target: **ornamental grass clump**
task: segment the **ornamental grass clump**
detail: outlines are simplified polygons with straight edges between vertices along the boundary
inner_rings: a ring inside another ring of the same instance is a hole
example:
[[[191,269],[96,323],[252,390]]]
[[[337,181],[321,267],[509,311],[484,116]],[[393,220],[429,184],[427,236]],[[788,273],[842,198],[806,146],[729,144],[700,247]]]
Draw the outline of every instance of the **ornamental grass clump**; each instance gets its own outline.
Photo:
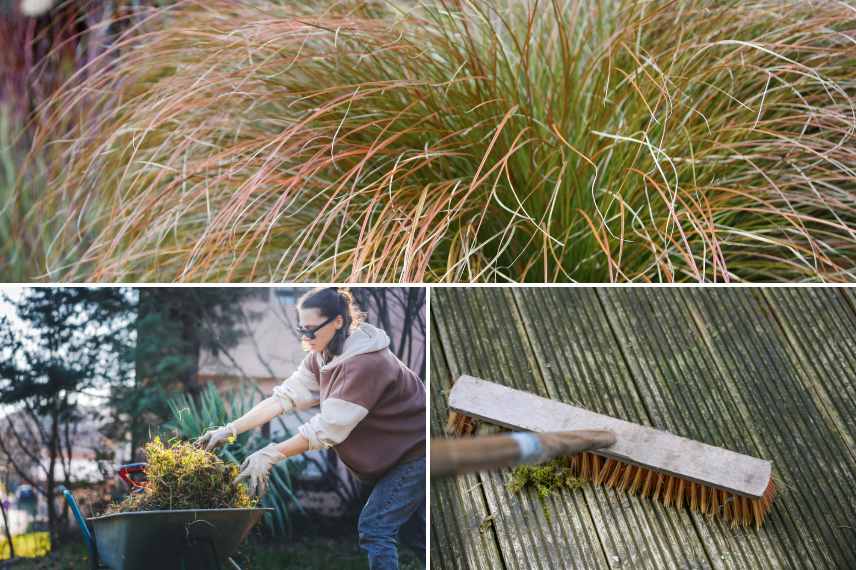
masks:
[[[44,186],[41,156],[35,152],[24,162],[31,138],[43,118],[38,111],[41,104],[55,95],[57,91],[83,80],[93,61],[109,50],[112,58],[119,54],[109,46],[121,33],[145,18],[150,4],[163,4],[162,0],[118,0],[111,2],[100,0],[6,0],[0,8],[0,136],[0,274],[5,282],[23,282],[37,279],[44,270],[44,258],[53,230],[49,222],[32,224],[28,215],[34,202],[41,198]],[[53,138],[64,138],[65,127],[49,118],[43,127],[51,132]]]
[[[499,281],[840,281],[856,279],[856,10],[846,2],[793,0],[476,0],[263,2],[257,1],[185,1],[161,13],[161,23],[116,45],[123,55],[54,99],[42,113],[60,125],[75,117],[73,132],[57,141],[45,129],[35,145],[51,155],[49,193],[30,214],[30,226],[57,219],[63,228],[46,236],[50,251],[41,262],[50,279],[122,280]]]
[[[193,509],[249,508],[256,507],[257,500],[249,495],[244,485],[232,483],[238,472],[237,466],[225,463],[213,454],[186,442],[177,442],[166,445],[157,437],[145,446],[147,483],[143,492],[133,493],[120,503],[111,507],[110,512]]]

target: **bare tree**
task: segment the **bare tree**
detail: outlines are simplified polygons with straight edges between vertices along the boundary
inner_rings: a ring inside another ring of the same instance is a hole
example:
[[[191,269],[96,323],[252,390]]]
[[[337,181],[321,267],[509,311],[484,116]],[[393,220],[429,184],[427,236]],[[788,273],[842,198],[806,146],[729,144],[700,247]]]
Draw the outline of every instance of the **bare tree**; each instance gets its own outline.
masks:
[[[6,316],[0,322],[0,402],[15,413],[7,413],[1,424],[4,432],[0,440],[0,451],[18,475],[46,499],[51,539],[57,540],[60,521],[54,499],[57,484],[60,480],[68,486],[71,473],[71,453],[78,423],[83,419],[77,403],[80,392],[114,375],[117,365],[108,348],[116,331],[110,325],[124,299],[122,291],[106,288],[100,289],[64,287],[30,289],[14,304],[18,321],[15,325]]]

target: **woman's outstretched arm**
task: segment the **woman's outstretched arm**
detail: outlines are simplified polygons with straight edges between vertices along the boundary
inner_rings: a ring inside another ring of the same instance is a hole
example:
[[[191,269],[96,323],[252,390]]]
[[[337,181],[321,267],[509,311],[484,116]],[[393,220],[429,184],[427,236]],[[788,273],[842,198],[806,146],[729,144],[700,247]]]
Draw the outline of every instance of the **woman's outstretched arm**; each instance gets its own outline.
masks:
[[[317,380],[307,367],[305,358],[300,364],[295,372],[279,385],[275,387],[272,395],[254,406],[251,410],[225,426],[209,430],[198,439],[197,443],[204,446],[210,450],[226,442],[229,437],[235,436],[265,424],[278,415],[294,410],[305,410],[317,405],[319,401],[319,386]],[[311,358],[312,354],[306,357]]]
[[[214,428],[207,431],[196,440],[197,445],[204,446],[207,450],[211,450],[225,443],[229,438],[258,427],[268,422],[276,416],[283,413],[283,405],[279,398],[272,396],[257,404],[251,409],[240,417],[224,426]]]
[[[277,416],[283,413],[283,407],[280,401],[276,398],[272,396],[260,402],[242,416],[227,424],[234,429],[236,435],[246,432],[263,425],[267,423]]]

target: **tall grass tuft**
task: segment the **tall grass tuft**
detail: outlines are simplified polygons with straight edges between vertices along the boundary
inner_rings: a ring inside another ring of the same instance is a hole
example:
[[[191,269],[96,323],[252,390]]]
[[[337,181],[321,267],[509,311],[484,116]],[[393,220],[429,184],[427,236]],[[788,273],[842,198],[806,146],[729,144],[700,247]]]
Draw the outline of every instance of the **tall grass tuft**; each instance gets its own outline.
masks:
[[[161,13],[162,25],[130,41],[114,64],[54,99],[44,113],[55,124],[77,116],[72,136],[54,142],[45,130],[35,145],[51,156],[50,194],[32,213],[32,223],[59,219],[45,263],[50,278],[102,280],[525,281],[838,281],[856,279],[856,10],[848,2],[792,0],[707,1],[623,0],[479,0],[258,2],[186,1]]]
[[[22,165],[33,132],[42,119],[37,110],[43,102],[52,98],[57,92],[85,79],[86,71],[97,69],[92,63],[108,51],[110,44],[134,23],[145,18],[149,4],[161,4],[163,0],[118,0],[111,2],[96,0],[6,0],[2,5],[0,17],[0,281],[28,281],[44,272],[45,247],[50,245],[39,237],[51,236],[54,229],[50,224],[33,222],[27,214],[40,197],[45,186],[40,157],[35,153]],[[63,139],[65,132],[61,124],[49,120],[42,130],[50,130],[53,138]],[[70,113],[65,119],[72,122],[76,117]],[[117,50],[110,50],[111,57],[117,56]]]
[[[7,282],[18,282],[27,281],[32,278],[38,262],[30,259],[38,250],[35,242],[26,242],[28,232],[17,224],[25,218],[34,205],[34,196],[30,189],[33,185],[18,178],[20,164],[26,154],[26,143],[21,143],[21,120],[10,104],[0,102],[0,280]],[[30,178],[39,178],[32,175],[37,169],[34,161],[27,171]]]

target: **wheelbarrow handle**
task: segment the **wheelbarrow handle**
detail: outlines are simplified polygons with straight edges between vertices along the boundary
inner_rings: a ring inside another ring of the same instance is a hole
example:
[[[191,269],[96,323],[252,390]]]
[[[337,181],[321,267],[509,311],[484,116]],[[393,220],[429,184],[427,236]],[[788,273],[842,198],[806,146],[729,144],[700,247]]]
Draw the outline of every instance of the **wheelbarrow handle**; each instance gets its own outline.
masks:
[[[135,463],[119,466],[118,474],[121,479],[133,489],[145,489],[145,483],[134,479],[131,475],[137,473],[145,474],[146,463]]]
[[[94,569],[98,569],[98,560],[97,547],[94,535],[88,524],[82,514],[76,501],[70,491],[66,489],[62,492],[79,526],[85,542],[90,554],[90,568]]]

